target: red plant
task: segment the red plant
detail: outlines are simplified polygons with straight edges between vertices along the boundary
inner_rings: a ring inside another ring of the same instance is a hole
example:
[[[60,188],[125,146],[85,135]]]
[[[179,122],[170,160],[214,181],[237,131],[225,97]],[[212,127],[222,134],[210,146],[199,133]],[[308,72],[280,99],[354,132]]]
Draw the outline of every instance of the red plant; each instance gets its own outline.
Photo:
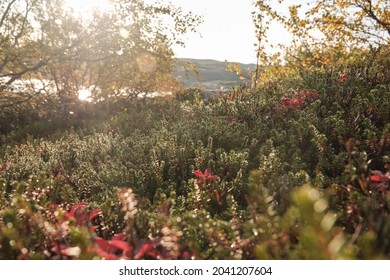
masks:
[[[143,258],[144,256],[148,256],[153,258],[155,259],[159,259],[160,257],[160,253],[156,248],[157,246],[161,244],[161,239],[156,239],[158,240],[154,240],[140,241],[137,245],[135,249],[135,254],[133,258],[135,260],[139,260]]]
[[[5,162],[4,160],[4,164],[3,162],[2,166],[0,166],[0,175],[7,170],[6,160]]]
[[[196,183],[201,189],[205,187],[203,186],[208,183],[214,182],[220,179],[219,178],[219,177],[215,175],[212,175],[210,170],[208,169],[207,168],[204,172],[197,170],[192,171],[192,174],[199,178],[196,181]]]
[[[69,220],[74,219],[76,223],[76,225],[83,225],[87,224],[88,221],[92,221],[95,217],[101,214],[103,212],[100,210],[95,210],[90,213],[89,212],[88,218],[87,220],[87,215],[88,213],[86,207],[89,204],[82,202],[72,206],[72,207],[70,211],[65,213],[65,218]],[[96,227],[92,227],[91,229],[96,229]]]
[[[292,98],[282,98],[283,105],[288,109],[298,109],[302,107],[305,103],[304,99]]]
[[[51,251],[56,254],[68,257],[77,258],[81,252],[80,247],[69,247],[69,243],[68,241],[70,229],[69,221],[73,222],[75,226],[82,227],[86,227],[93,237],[98,226],[91,225],[91,221],[103,212],[100,210],[94,210],[89,213],[87,206],[89,204],[82,202],[71,207],[70,211],[64,213],[64,221],[57,220],[53,212],[60,208],[60,205],[53,204],[49,206],[50,212],[51,214],[47,217],[52,221],[52,225],[47,227],[51,234],[54,241],[51,242]]]
[[[390,172],[382,173],[381,171],[375,170],[373,171],[371,171],[370,181],[372,182],[379,183],[384,183],[390,181]]]
[[[152,240],[142,240],[138,241],[133,245],[126,240],[127,238],[124,232],[113,236],[111,240],[106,240],[99,237],[94,237],[93,240],[95,245],[91,245],[90,249],[104,259],[108,260],[129,259],[141,259],[146,256],[157,259],[162,257],[161,253],[155,248],[162,243],[160,239]],[[55,240],[51,242],[51,251],[56,254],[69,258],[78,258],[81,252],[80,246],[69,247],[68,237],[69,231],[68,221],[73,220],[75,226],[87,226],[89,231],[93,234],[97,227],[90,226],[90,222],[103,212],[100,210],[95,210],[88,212],[87,203],[81,202],[71,207],[70,211],[69,211],[64,214],[65,220],[64,222],[54,224],[53,236]],[[59,208],[59,206],[54,204],[49,207],[53,211]]]
[[[287,109],[293,109],[297,110],[304,106],[308,100],[310,100],[315,98],[318,96],[318,92],[316,91],[312,92],[306,91],[307,92],[301,91],[296,94],[296,97],[286,98],[288,97],[283,97],[281,100],[283,104],[283,106]]]
[[[371,186],[375,188],[376,190],[384,195],[388,194],[390,191],[389,187],[390,177],[390,171],[383,173],[382,172],[378,170],[373,170],[375,171],[371,171],[371,175],[372,174],[369,178],[369,180],[371,184]],[[385,196],[382,197],[385,198]]]
[[[95,241],[98,247],[97,251],[98,255],[107,260],[128,259],[131,257],[132,250],[129,244],[125,241],[126,237],[124,234],[118,234],[112,237],[112,239],[108,241],[98,237],[95,238]]]
[[[341,80],[345,80],[350,77],[346,74],[344,73],[343,73],[342,74],[341,73],[339,77]]]
[[[70,247],[66,244],[61,244],[61,243],[57,241],[54,241],[51,243],[52,247],[52,252],[53,252],[60,255],[73,258],[77,258],[80,255],[81,251],[80,247],[76,246],[74,247]]]
[[[101,238],[95,238],[95,241],[98,247],[97,254],[101,257],[107,260],[130,259],[139,260],[147,256],[157,259],[160,255],[160,252],[155,248],[162,243],[160,239],[155,240],[139,241],[136,245],[134,251],[132,246],[127,242],[125,234],[121,233],[116,235],[110,240],[108,241]]]

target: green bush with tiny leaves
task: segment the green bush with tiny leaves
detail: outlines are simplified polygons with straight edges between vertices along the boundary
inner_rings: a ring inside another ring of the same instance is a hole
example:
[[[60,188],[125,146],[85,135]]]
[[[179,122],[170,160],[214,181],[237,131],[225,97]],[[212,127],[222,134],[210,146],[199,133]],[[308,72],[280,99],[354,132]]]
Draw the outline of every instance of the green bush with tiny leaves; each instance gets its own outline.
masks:
[[[174,98],[156,98],[127,101],[118,99],[89,105],[88,113],[78,115],[78,119],[53,118],[54,126],[34,132],[30,130],[45,119],[50,112],[33,123],[15,122],[13,131],[10,123],[3,128],[0,165],[0,259],[390,259],[390,84],[372,79],[374,73],[364,75],[352,66],[338,71],[307,71],[303,78],[296,74],[293,79],[280,78],[263,82],[257,89],[235,88],[223,96],[205,101],[196,89],[193,97],[187,92]]]

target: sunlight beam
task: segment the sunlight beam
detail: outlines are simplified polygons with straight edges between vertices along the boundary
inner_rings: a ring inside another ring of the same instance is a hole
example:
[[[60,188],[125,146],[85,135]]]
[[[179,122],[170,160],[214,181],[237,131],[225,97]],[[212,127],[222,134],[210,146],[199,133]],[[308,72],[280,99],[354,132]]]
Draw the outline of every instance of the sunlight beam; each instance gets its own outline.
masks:
[[[104,12],[109,10],[110,5],[108,0],[65,0],[64,2],[64,6],[65,10],[69,10],[71,11],[82,18],[87,18],[92,15],[93,12]]]

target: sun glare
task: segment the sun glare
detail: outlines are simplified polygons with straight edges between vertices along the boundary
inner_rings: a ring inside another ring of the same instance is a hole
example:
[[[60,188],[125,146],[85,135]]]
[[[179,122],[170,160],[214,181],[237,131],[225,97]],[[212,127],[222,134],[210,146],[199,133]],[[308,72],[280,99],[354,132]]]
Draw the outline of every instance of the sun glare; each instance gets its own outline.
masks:
[[[90,90],[86,89],[81,89],[80,91],[79,89],[78,96],[79,100],[86,101],[91,101],[91,96],[92,94]]]
[[[94,11],[103,12],[108,10],[110,5],[109,6],[108,0],[65,0],[64,3],[65,9],[70,10],[71,10],[76,14],[78,14],[83,17],[88,17]]]

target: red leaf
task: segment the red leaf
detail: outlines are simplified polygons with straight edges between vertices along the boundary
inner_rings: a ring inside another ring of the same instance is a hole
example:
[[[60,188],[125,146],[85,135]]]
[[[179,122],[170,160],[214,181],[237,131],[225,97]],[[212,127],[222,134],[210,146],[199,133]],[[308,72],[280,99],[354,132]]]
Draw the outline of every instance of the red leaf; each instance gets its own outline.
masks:
[[[89,229],[91,232],[95,231],[100,227],[98,226],[90,226]]]
[[[182,254],[182,258],[185,259],[190,259],[190,257],[191,257],[189,252],[188,251],[184,251]]]
[[[126,235],[123,233],[119,233],[121,234],[117,234],[112,237],[112,240],[120,240],[124,241],[126,239]]]
[[[381,171],[375,170],[370,172],[372,173],[370,174],[374,174],[370,176],[370,180],[373,182],[385,182],[390,181],[390,173],[388,172],[384,174]]]
[[[118,260],[119,258],[119,257],[113,254],[107,254],[104,258],[107,260]]]
[[[60,207],[56,204],[52,204],[48,207],[52,210],[55,210],[59,208]]]
[[[378,175],[371,175],[370,178],[371,181],[374,182],[381,182],[382,180],[380,176]]]
[[[66,219],[70,219],[74,216],[70,213],[66,212],[64,215]]]
[[[75,218],[77,224],[80,225],[85,222],[86,213],[85,206],[87,206],[89,204],[82,202],[73,206],[69,212],[65,213],[65,217],[68,219]]]
[[[197,178],[196,183],[198,186],[198,187],[202,189],[203,187],[203,180],[199,179],[198,180]]]
[[[99,209],[97,210],[95,210],[90,213],[89,218],[90,221],[96,217],[97,216],[101,214],[103,212]]]
[[[79,208],[83,208],[89,204],[85,202],[81,202],[77,204],[72,207],[73,208],[78,209]]]
[[[108,253],[100,249],[97,252],[99,256],[107,260],[117,260],[120,258],[114,254]]]
[[[160,255],[160,252],[156,249],[152,249],[150,250],[146,253],[148,256],[153,258],[154,259],[158,259]]]
[[[107,253],[110,251],[111,247],[108,241],[105,240],[101,238],[97,237],[96,236],[95,241],[96,243],[101,250]]]
[[[135,254],[134,259],[137,260],[138,260],[144,257],[145,254],[149,251],[153,249],[159,245],[160,245],[160,240],[156,240],[152,241],[147,241],[139,246],[138,247],[135,251]]]
[[[211,175],[213,176],[209,176],[207,179],[208,182],[212,182],[217,180],[219,177],[215,175]]]
[[[198,170],[194,170],[193,172],[192,170],[192,174],[193,174],[199,178],[203,179],[204,180],[205,180],[205,176],[202,171]]]
[[[110,243],[110,245],[114,247],[123,251],[124,252],[131,250],[131,249],[128,243],[124,241],[118,240],[111,240]]]

